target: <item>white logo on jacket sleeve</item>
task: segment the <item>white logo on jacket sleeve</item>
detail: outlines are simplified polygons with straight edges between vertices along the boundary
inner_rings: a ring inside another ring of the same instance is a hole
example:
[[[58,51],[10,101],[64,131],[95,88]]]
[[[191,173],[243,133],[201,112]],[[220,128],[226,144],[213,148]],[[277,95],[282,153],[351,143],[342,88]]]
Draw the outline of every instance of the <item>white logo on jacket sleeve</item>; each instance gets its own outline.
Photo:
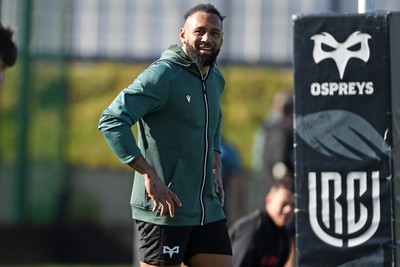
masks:
[[[163,246],[163,254],[169,254],[170,258],[172,258],[172,256],[174,253],[179,254],[179,246],[176,246],[171,249],[169,246]]]
[[[187,102],[190,103],[191,99],[191,96],[190,95],[186,95]]]
[[[326,32],[322,32],[321,34],[315,34],[310,38],[314,41],[313,56],[314,60],[317,64],[321,61],[326,59],[331,58],[335,61],[337,67],[340,75],[340,79],[343,79],[344,72],[348,61],[352,58],[356,58],[360,59],[365,62],[369,61],[370,53],[368,44],[368,40],[372,37],[368,34],[357,31],[349,36],[345,42],[341,43],[337,42],[333,36]],[[352,51],[351,49],[354,45],[361,45],[360,49],[356,51]],[[327,51],[323,50],[322,45],[329,47],[333,51]]]

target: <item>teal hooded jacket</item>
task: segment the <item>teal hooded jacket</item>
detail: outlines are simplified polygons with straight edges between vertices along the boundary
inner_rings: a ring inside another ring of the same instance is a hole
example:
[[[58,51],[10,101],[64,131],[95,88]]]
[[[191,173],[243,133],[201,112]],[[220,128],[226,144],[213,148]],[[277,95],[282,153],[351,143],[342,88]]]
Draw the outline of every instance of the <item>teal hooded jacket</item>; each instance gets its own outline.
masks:
[[[213,165],[215,151],[220,152],[221,140],[221,120],[222,116],[220,102],[225,83],[223,76],[216,66],[212,66],[206,75],[202,75],[198,67],[192,62],[187,59],[182,49],[176,45],[172,45],[162,53],[161,57],[141,73],[134,82],[122,91],[102,114],[99,123],[99,127],[112,150],[123,163],[129,163],[141,154],[154,169],[167,186],[176,194],[182,203],[182,207],[175,205],[175,215],[173,219],[168,215],[160,216],[158,212],[152,212],[153,204],[146,191],[143,178],[139,172],[135,173],[131,198],[132,215],[134,219],[161,225],[186,226],[200,225],[220,220],[225,218],[221,202],[218,197],[214,188]],[[130,128],[136,123],[138,129],[137,141]]]

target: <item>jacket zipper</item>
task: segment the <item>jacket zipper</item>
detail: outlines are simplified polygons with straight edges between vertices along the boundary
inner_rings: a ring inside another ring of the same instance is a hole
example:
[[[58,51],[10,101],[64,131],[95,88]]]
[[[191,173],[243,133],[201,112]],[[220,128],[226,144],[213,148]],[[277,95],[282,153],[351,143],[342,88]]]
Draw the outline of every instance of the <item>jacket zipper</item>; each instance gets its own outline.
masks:
[[[203,95],[205,106],[205,134],[204,139],[205,137],[205,149],[203,165],[203,178],[201,187],[200,192],[201,217],[201,221],[200,224],[204,226],[205,216],[204,195],[204,191],[207,174],[207,160],[209,151],[208,146],[209,148],[208,141],[208,134],[209,114],[208,101],[207,97],[206,88],[206,79],[208,75],[208,70],[207,73],[203,76],[202,74],[202,81]]]

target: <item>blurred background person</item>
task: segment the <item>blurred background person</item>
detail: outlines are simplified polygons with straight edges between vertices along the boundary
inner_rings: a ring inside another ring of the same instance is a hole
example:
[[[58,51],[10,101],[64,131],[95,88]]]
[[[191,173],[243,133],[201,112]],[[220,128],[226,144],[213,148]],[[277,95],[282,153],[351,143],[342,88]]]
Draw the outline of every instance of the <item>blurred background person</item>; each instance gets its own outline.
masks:
[[[289,178],[284,178],[276,180],[269,190],[265,197],[265,209],[259,209],[241,218],[230,227],[229,231],[232,243],[234,267],[264,267],[291,266],[285,264],[289,261],[292,243],[291,234],[287,227],[294,217],[294,195],[293,180]]]
[[[245,189],[245,173],[241,161],[240,154],[237,148],[232,144],[228,142],[222,137],[221,146],[221,174],[225,191],[226,200],[224,204],[224,210],[226,214],[227,218],[228,225],[235,221],[240,217],[244,215],[246,204]]]
[[[263,189],[270,187],[274,180],[291,177],[293,177],[294,168],[293,145],[293,94],[291,90],[280,90],[273,96],[272,109],[266,118],[260,130],[256,135],[253,147],[253,168],[254,176],[257,180],[255,199],[256,206],[260,202],[264,195]]]
[[[3,83],[5,79],[5,72],[7,68],[11,67],[16,63],[17,55],[17,48],[13,40],[12,39],[13,35],[13,31],[9,28],[5,27],[0,23],[0,83]]]

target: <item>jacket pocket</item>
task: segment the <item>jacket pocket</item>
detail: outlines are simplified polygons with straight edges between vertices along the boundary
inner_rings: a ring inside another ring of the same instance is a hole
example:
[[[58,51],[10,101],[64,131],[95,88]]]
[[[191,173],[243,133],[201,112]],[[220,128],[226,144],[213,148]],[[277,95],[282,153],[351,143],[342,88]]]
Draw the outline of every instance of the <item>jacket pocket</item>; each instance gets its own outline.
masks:
[[[145,151],[143,154],[148,163],[154,168],[157,174],[164,183],[168,186],[171,184],[173,175],[175,171],[177,163],[179,152],[175,150],[157,143],[157,145],[147,149]],[[144,179],[140,173],[136,173],[134,183],[133,190],[131,198],[131,204],[145,209],[151,210],[153,207],[153,202],[147,192],[145,186]]]

